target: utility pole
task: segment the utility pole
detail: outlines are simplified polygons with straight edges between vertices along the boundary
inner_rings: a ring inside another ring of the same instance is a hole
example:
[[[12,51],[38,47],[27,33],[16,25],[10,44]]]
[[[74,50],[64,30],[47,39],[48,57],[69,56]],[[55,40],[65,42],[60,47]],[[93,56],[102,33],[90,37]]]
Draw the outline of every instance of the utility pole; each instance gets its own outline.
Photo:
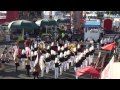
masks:
[[[73,11],[73,24],[74,28],[79,30],[80,31],[82,26],[84,22],[83,15],[83,11]]]

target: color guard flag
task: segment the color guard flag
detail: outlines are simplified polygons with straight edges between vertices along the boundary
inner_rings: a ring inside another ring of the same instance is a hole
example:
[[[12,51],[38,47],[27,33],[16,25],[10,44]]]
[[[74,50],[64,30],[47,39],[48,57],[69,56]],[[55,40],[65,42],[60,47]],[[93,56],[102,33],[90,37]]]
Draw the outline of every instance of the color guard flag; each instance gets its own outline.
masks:
[[[99,69],[98,71],[95,67],[91,66],[86,66],[88,67],[82,68],[76,71],[76,75],[80,76],[81,75],[88,74],[92,76],[97,77],[98,77],[99,79],[100,75]]]
[[[113,43],[105,45],[106,46],[101,47],[101,49],[106,50],[110,50],[108,51],[113,50],[116,48],[116,43],[114,41]]]

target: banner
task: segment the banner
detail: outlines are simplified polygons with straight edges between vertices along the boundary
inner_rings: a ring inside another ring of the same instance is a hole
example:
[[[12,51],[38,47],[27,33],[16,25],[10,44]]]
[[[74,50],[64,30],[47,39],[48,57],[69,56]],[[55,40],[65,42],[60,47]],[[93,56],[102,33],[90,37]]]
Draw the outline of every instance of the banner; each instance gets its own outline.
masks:
[[[114,55],[108,64],[102,72],[101,75],[101,79],[111,79],[111,68],[114,61]]]
[[[6,19],[7,17],[7,11],[0,11],[0,19]]]

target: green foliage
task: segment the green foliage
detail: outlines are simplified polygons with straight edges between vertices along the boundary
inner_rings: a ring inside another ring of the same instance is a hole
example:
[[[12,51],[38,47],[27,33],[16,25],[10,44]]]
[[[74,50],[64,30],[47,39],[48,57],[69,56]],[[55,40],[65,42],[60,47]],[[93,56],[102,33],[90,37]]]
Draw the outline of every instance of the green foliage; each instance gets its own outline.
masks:
[[[17,40],[17,43],[24,43],[24,41],[22,37],[23,36],[19,36]]]

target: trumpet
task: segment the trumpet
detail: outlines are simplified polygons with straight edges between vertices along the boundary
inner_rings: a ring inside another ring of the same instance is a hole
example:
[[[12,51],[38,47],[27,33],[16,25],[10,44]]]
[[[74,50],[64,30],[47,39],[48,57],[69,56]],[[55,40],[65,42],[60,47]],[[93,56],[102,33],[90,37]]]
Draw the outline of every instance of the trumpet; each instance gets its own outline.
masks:
[[[71,53],[73,53],[75,56],[75,52],[73,50],[69,49]]]

